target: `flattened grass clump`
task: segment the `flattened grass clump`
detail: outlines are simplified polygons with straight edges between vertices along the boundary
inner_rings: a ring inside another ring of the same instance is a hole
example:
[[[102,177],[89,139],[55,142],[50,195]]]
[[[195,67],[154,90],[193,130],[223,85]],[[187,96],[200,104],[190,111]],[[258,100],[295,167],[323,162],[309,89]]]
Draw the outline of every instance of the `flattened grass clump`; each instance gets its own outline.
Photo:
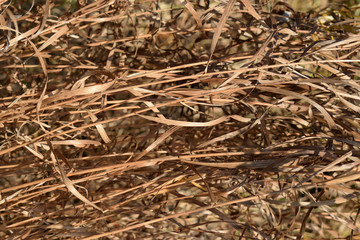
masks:
[[[254,3],[247,0],[222,2],[195,1],[99,1],[1,1],[0,72],[1,89],[0,136],[0,194],[1,239],[287,239],[348,238],[360,235],[358,219],[360,135],[359,53],[360,37],[358,28],[359,6],[352,1],[331,3],[326,9],[317,8],[304,12],[284,2],[261,1]]]

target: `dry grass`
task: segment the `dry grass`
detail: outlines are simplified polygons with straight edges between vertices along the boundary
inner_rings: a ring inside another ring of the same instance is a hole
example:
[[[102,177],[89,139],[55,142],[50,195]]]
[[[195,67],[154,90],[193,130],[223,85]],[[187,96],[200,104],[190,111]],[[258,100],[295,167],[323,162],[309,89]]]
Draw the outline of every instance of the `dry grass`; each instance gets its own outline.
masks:
[[[0,175],[0,238],[5,239],[319,239],[360,239],[359,211],[360,119],[359,49],[360,41],[358,14],[360,6],[353,1],[335,1],[325,9],[319,7],[307,12],[273,1],[160,1],[35,1],[15,1],[1,1],[1,27],[0,46],[1,50]]]

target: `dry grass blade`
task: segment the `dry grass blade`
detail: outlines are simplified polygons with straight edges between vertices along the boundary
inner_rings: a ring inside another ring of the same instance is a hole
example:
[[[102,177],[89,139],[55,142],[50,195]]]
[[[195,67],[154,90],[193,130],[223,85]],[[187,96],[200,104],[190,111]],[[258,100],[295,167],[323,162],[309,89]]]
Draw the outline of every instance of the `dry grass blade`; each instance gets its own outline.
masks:
[[[198,27],[201,28],[202,28],[202,23],[199,15],[194,8],[193,4],[188,0],[186,0],[186,1],[185,5],[184,5],[193,16],[195,20]]]
[[[173,120],[168,119],[164,119],[148,116],[139,114],[138,116],[156,122],[168,125],[180,126],[185,127],[207,127],[216,125],[226,121],[230,119],[230,117],[223,117],[207,122],[192,122]]]
[[[105,129],[104,129],[103,125],[99,124],[97,125],[96,126],[96,127],[101,137],[105,143],[107,143],[111,142],[111,141],[107,134],[106,133]],[[93,122],[96,122],[98,119],[94,114],[89,111],[87,113],[89,114],[90,118]]]
[[[47,22],[50,12],[50,5],[51,1],[50,0],[46,0],[46,3],[44,8],[44,12],[42,20],[40,27],[38,31],[33,37],[34,38],[38,36],[43,30],[46,26],[46,22]]]
[[[251,4],[249,0],[241,0],[241,1],[245,6],[248,10],[249,14],[251,14],[256,20],[260,20],[261,18],[261,17],[253,7]]]
[[[38,51],[40,52],[50,45],[59,38],[63,35],[67,33],[69,30],[70,29],[66,26],[61,27],[60,29],[56,30],[56,34],[55,32],[49,39],[47,39],[45,43],[39,47]]]
[[[255,197],[250,197],[243,199],[231,201],[223,203],[219,203],[214,205],[201,207],[196,209],[183,212],[177,214],[173,214],[165,217],[160,218],[137,224],[120,229],[111,232],[100,234],[95,235],[87,238],[84,238],[84,240],[90,240],[95,239],[101,237],[112,235],[133,229],[139,228],[139,227],[162,221],[169,219],[178,217],[184,215],[188,215],[192,213],[196,213],[207,210],[236,203],[242,203],[244,202],[253,200],[258,198],[260,196],[253,196]]]
[[[261,17],[255,9],[254,9],[249,0],[241,0],[241,2],[245,5],[248,10],[249,14],[251,14],[254,18],[260,22],[263,27],[268,28],[269,28],[267,24],[263,21]]]
[[[176,131],[180,129],[180,127],[176,126],[171,128],[163,134],[156,140],[150,145],[142,152],[137,156],[135,157],[133,161],[136,161],[140,159],[155,148],[160,144],[167,138],[173,134]]]
[[[218,24],[215,31],[211,42],[210,51],[210,55],[205,71],[206,73],[210,60],[211,60],[213,55],[218,41],[222,32],[223,27],[225,26],[226,20],[227,20],[234,5],[236,1],[234,0],[229,0],[226,6]]]
[[[235,162],[225,163],[221,163],[203,162],[197,162],[186,160],[181,160],[184,162],[191,164],[205,166],[211,167],[224,168],[236,168],[242,165],[244,164],[242,163]]]
[[[48,140],[48,144],[49,146],[51,151],[50,155],[54,163],[55,164],[55,163],[58,164],[53,166],[56,168],[57,167],[58,168],[63,182],[67,188],[72,194],[85,203],[97,209],[102,212],[105,212],[101,208],[97,206],[82,195],[78,192],[74,186],[73,182],[67,177],[57,157],[56,157],[54,149],[51,142],[49,141]]]
[[[262,90],[267,91],[278,94],[281,94],[294,97],[300,99],[302,99],[306,101],[317,109],[322,113],[325,118],[325,119],[329,125],[330,128],[336,128],[336,125],[333,119],[327,111],[320,105],[314,101],[307,97],[303,95],[297,93],[282,89],[269,87],[264,87],[260,86],[262,87],[257,87]]]
[[[302,184],[305,182],[309,181],[309,180],[317,175],[322,173],[328,170],[332,167],[340,163],[352,155],[352,152],[350,151],[331,163],[325,167],[317,171],[307,178],[300,182],[297,186],[301,185]]]

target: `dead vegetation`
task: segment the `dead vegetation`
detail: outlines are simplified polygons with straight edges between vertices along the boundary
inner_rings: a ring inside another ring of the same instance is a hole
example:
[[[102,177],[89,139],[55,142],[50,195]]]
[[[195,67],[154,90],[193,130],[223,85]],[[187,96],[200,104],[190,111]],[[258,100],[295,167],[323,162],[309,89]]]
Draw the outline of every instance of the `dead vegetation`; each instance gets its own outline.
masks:
[[[1,88],[0,137],[0,207],[0,235],[2,239],[284,239],[358,239],[360,235],[359,213],[360,115],[359,55],[360,35],[358,29],[359,6],[353,1],[336,1],[324,8],[301,12],[284,2],[235,0],[213,2],[203,1],[106,1],[5,1],[1,2],[0,71]]]

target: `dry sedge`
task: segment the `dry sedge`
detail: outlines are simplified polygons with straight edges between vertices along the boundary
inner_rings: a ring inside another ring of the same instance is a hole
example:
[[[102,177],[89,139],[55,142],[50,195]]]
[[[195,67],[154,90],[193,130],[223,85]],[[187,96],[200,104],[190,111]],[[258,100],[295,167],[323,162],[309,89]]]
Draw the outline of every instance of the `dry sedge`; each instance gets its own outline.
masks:
[[[356,0],[313,1],[256,1],[244,0],[210,1],[179,0],[161,1],[80,0],[0,1],[0,231],[0,239],[275,239],[360,239],[359,209],[360,149],[360,57],[359,6]],[[304,9],[305,2],[312,8]]]

